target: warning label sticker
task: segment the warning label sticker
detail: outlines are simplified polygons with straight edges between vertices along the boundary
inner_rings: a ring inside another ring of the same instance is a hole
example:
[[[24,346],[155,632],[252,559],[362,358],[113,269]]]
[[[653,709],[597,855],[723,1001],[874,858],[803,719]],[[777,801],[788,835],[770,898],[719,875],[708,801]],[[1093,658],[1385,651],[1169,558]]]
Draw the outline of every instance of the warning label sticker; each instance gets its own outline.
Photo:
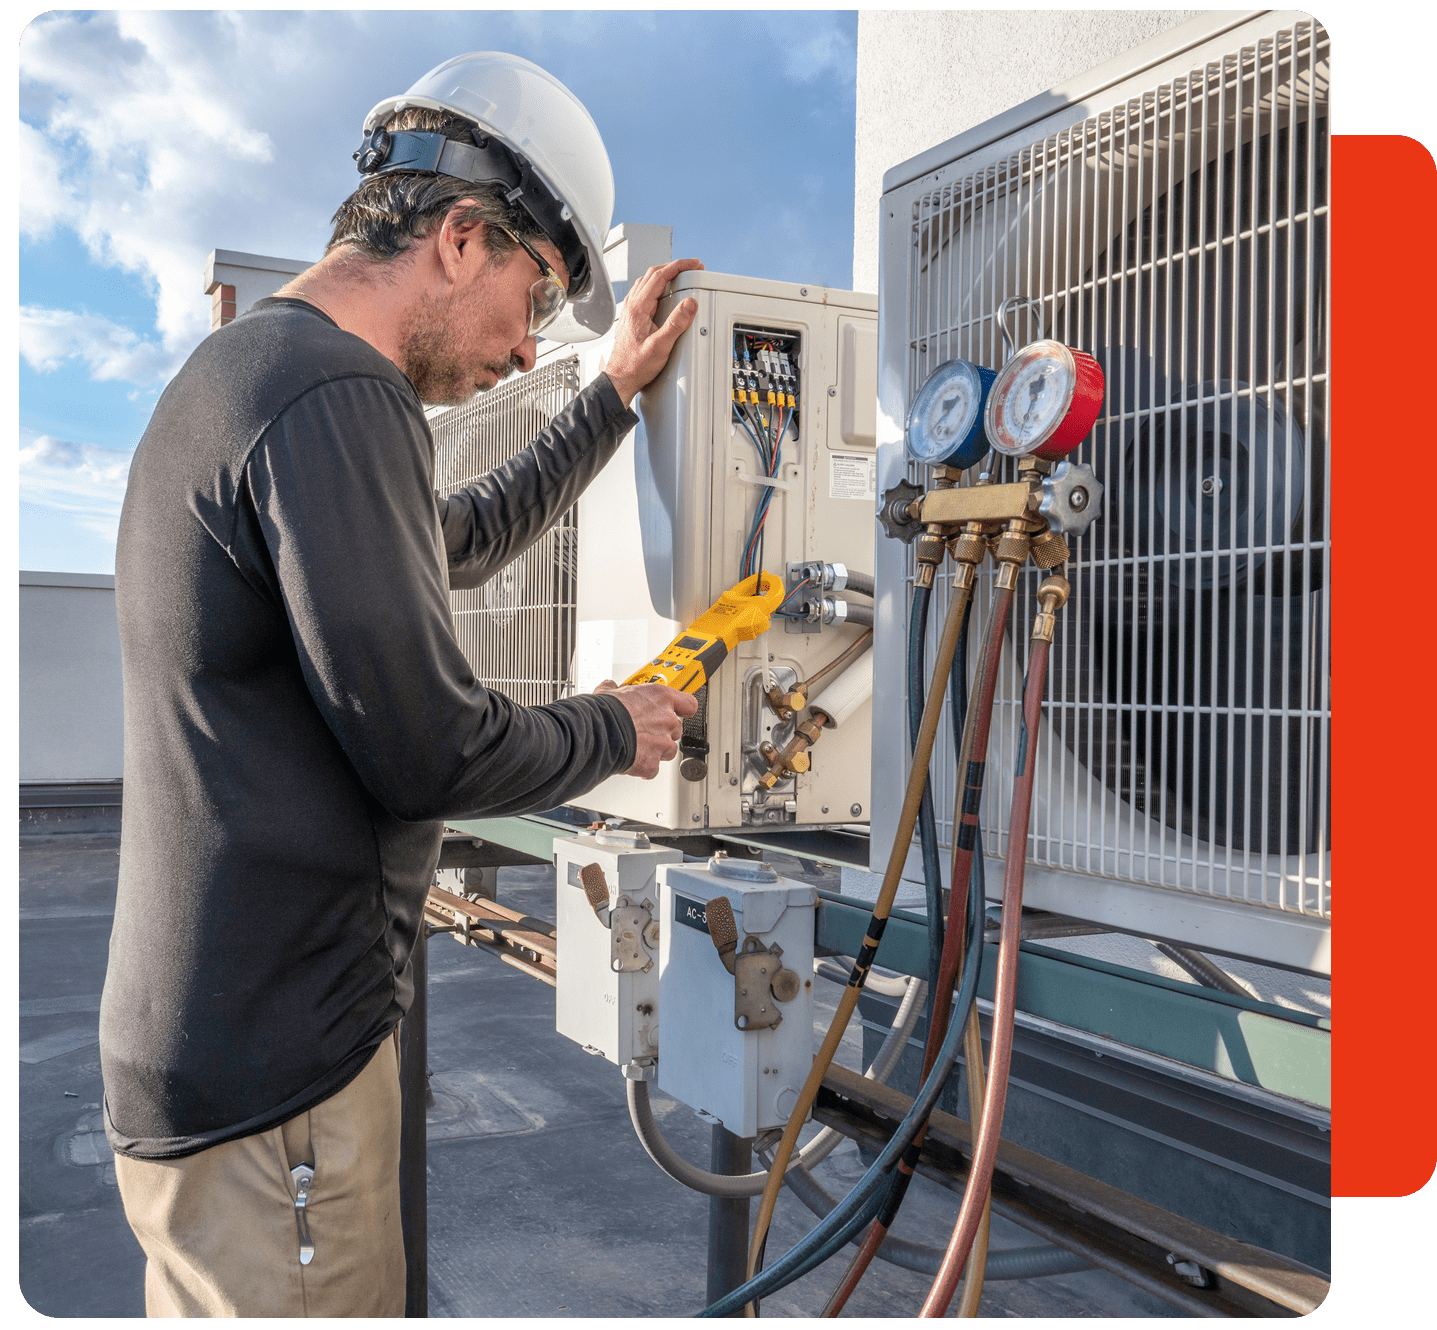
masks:
[[[829,453],[829,498],[834,499],[852,499],[872,501],[876,499],[876,477],[875,456],[870,454]]]

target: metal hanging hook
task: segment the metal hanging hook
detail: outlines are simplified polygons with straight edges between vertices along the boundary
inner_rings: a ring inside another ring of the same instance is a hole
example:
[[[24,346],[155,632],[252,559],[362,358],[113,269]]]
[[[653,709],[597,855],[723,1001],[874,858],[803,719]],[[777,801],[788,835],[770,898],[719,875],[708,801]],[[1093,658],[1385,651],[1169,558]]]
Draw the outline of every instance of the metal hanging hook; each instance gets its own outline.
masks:
[[[1006,298],[1000,305],[997,312],[997,319],[1003,342],[1005,353],[1005,361],[1015,353],[1016,348],[1014,339],[1009,333],[1006,321],[1009,310],[1029,306],[1033,311],[1032,317],[1037,325],[1037,338],[1032,340],[1042,340],[1044,336],[1040,299],[1035,297],[1020,296]]]

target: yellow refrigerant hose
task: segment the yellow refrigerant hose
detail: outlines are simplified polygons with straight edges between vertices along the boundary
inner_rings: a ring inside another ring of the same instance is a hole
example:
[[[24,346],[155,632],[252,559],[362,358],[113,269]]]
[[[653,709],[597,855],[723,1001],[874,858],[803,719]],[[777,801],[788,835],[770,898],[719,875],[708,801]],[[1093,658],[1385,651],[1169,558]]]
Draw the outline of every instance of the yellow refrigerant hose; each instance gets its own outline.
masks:
[[[886,871],[863,946],[831,1023],[779,1143],[757,1213],[748,1259],[747,1278],[754,1277],[760,1252],[773,1216],[777,1195],[800,1133],[854,1010],[875,955],[894,900],[914,830],[944,699],[944,689],[929,690],[919,729],[902,806]],[[934,678],[945,678],[950,669],[971,587],[959,586],[952,598],[935,658]],[[753,1315],[751,1303],[746,1305],[746,1315]]]

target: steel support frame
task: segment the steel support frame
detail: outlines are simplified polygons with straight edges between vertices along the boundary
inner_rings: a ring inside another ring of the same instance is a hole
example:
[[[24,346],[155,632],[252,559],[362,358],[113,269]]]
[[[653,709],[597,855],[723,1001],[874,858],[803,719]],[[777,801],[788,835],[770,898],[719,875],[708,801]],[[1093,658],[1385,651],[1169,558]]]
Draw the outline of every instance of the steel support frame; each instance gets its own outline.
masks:
[[[1000,1144],[993,1182],[993,1208],[1007,1219],[1152,1293],[1192,1316],[1295,1316],[1312,1311],[1324,1300],[1330,1284],[1320,1272],[1201,1226],[1006,1141]],[[814,1118],[874,1150],[880,1150],[912,1102],[907,1096],[837,1066],[826,1077],[815,1107]],[[933,1112],[918,1170],[951,1190],[962,1192],[972,1143],[968,1123],[940,1111]],[[1206,1287],[1199,1287],[1174,1271],[1176,1260],[1201,1266]]]

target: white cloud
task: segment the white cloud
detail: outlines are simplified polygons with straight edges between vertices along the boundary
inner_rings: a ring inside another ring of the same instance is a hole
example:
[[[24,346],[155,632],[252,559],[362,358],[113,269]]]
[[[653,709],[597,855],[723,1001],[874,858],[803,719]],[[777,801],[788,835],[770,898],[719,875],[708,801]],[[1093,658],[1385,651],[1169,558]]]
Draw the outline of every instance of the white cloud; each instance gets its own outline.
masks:
[[[87,363],[92,378],[98,381],[113,380],[142,384],[169,377],[178,367],[177,355],[162,345],[142,339],[136,332],[101,316],[23,305],[19,312],[19,354],[35,371],[54,371],[71,358]]]
[[[133,454],[22,431],[18,473],[20,500],[67,515],[72,522],[114,543]]]
[[[364,116],[379,98],[400,92],[437,63],[462,51],[509,48],[536,59],[573,87],[620,148],[626,130],[624,80],[636,77],[657,32],[703,42],[709,20],[633,13],[452,11],[430,12],[182,11],[50,11],[24,30],[19,53],[21,130],[18,191],[22,234],[40,240],[62,226],[78,234],[94,263],[128,273],[154,297],[154,309],[129,320],[135,341],[93,331],[61,345],[50,328],[43,354],[79,357],[100,373],[148,384],[156,365],[177,366],[209,330],[209,303],[201,289],[205,257],[215,247],[302,259],[319,257],[334,208],[358,182],[351,157]],[[821,79],[851,85],[855,76],[852,17],[753,15],[754,39],[772,35],[782,53],[773,70],[780,79],[808,86]]]

